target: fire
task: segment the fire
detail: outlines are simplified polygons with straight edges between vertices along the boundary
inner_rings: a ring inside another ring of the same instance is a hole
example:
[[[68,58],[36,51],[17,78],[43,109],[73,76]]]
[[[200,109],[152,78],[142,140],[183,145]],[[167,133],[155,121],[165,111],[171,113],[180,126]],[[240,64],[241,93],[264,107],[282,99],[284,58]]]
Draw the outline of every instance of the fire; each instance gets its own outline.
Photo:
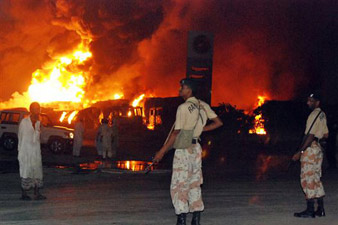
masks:
[[[132,106],[135,107],[137,107],[139,105],[140,101],[142,101],[144,99],[145,95],[146,94],[142,94],[132,102]]]
[[[254,127],[255,128],[250,129],[249,132],[251,134],[266,135],[267,133],[265,129],[264,121],[265,123],[265,121],[263,117],[261,111],[259,114],[255,116]],[[256,107],[258,107],[262,106],[268,97],[266,96],[258,96],[258,101]]]
[[[114,98],[115,100],[120,99],[122,99],[124,95],[122,94],[116,93],[115,95],[114,93]]]
[[[130,117],[132,116],[132,112],[130,111],[129,110],[127,116]]]
[[[257,105],[258,107],[262,106],[267,98],[267,96],[258,96],[258,101]]]
[[[117,168],[122,169],[134,171],[141,171],[145,170],[147,166],[151,164],[151,162],[137,161],[133,161],[134,160],[130,161],[117,161]],[[153,170],[153,166],[152,165],[151,170]]]
[[[153,123],[149,124],[151,123],[147,124],[147,129],[150,130],[154,130],[155,128],[155,127]]]
[[[82,101],[85,93],[84,88],[88,80],[84,71],[77,68],[82,65],[90,58],[92,57],[92,53],[89,51],[88,44],[80,43],[72,54],[59,56],[51,62],[45,64],[42,69],[37,69],[32,75],[32,79],[31,84],[28,89],[29,98],[33,101],[37,101],[41,103],[47,103],[60,101],[63,102],[67,101],[72,102],[76,102],[78,103]]]

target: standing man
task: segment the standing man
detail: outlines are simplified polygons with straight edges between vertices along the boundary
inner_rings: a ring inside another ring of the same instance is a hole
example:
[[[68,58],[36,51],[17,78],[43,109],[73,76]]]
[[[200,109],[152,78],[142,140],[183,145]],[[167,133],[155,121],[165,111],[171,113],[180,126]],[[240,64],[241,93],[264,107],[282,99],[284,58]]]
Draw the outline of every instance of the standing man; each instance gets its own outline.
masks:
[[[40,106],[38,102],[33,102],[30,106],[30,115],[22,120],[19,126],[18,137],[18,158],[20,171],[21,183],[22,195],[21,200],[31,200],[31,197],[27,193],[30,189],[34,189],[35,200],[43,200],[47,198],[41,194],[39,190],[43,187],[43,183],[42,160],[41,156],[40,135],[40,123],[39,119],[40,111]]]
[[[109,120],[107,119],[102,119],[102,123],[99,128],[98,135],[100,137],[102,150],[102,155],[103,159],[106,159],[106,157],[111,158],[112,156],[112,139],[113,131],[111,126],[109,126]]]
[[[79,116],[79,117],[76,123],[75,122],[74,135],[73,153],[73,156],[78,157],[80,156],[81,146],[82,148],[83,139],[84,129],[83,120],[82,116]]]
[[[293,160],[295,161],[300,159],[301,165],[301,173],[300,175],[301,185],[306,198],[307,206],[306,210],[302,212],[293,214],[296,217],[300,217],[305,218],[319,216],[325,216],[323,197],[325,196],[324,188],[320,180],[322,173],[322,169],[321,169],[323,158],[323,153],[319,141],[320,139],[328,137],[328,130],[326,116],[324,112],[319,108],[320,104],[320,99],[319,94],[315,93],[308,96],[307,104],[312,111],[307,120],[305,134],[309,134],[305,138],[300,150],[293,156]],[[318,207],[316,211],[314,209],[314,205],[315,199],[317,199]]]
[[[173,145],[177,137],[181,130],[194,130],[191,146],[185,149],[176,149],[174,157],[172,177],[170,189],[172,201],[177,217],[177,225],[186,225],[186,213],[193,213],[192,225],[200,225],[200,214],[204,209],[201,193],[201,184],[203,183],[202,170],[202,150],[198,140],[203,130],[204,131],[210,131],[222,126],[222,122],[208,104],[195,98],[196,85],[193,80],[187,78],[180,81],[181,86],[178,94],[186,101],[177,108],[176,119],[174,129],[169,135],[168,141],[163,146],[156,154],[153,161],[157,163],[161,160],[166,153]],[[214,122],[206,126],[205,127],[208,118]]]

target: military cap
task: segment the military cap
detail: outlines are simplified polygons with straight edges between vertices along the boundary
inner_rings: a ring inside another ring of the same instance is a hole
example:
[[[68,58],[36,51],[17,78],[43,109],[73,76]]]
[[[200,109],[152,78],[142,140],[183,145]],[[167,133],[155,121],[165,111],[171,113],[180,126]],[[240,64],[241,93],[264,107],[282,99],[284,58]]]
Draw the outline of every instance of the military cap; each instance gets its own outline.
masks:
[[[185,78],[181,80],[180,83],[181,85],[185,85],[189,87],[192,91],[196,91],[197,87],[196,81],[192,80],[194,79],[189,78]]]
[[[321,96],[319,91],[314,91],[310,93],[308,97],[311,98],[316,99],[314,100],[320,101],[321,100]]]

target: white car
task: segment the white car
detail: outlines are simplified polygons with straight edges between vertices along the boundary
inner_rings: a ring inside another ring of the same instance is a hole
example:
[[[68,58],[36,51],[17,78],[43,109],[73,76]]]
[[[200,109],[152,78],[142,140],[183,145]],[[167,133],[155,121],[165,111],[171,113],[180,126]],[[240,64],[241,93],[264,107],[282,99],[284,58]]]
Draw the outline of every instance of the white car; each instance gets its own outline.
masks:
[[[50,120],[46,114],[40,114],[41,126],[41,145],[45,145],[54,153],[61,153],[71,148],[73,143],[74,133],[74,129],[58,126],[53,126]],[[1,143],[4,149],[9,150],[13,150],[17,149],[18,139],[18,132],[19,124],[23,118],[29,115],[29,112],[25,109],[21,109],[8,110],[4,110],[0,111],[0,137]]]

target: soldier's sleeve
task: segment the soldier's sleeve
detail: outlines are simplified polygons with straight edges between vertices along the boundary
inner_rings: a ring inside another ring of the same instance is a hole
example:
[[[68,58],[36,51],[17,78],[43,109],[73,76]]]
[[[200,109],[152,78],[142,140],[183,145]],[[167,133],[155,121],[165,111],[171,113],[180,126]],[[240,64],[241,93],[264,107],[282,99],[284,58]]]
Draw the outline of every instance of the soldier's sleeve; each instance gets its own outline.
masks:
[[[217,117],[217,115],[211,108],[208,104],[204,103],[203,105],[202,103],[203,108],[205,111],[207,115],[208,119],[213,119]]]
[[[312,128],[310,132],[310,134],[312,134],[316,137],[322,138],[320,137],[326,133],[328,133],[328,131],[326,123],[326,118],[325,113],[322,112],[318,117]]]
[[[182,105],[178,107],[176,114],[175,126],[175,130],[179,130],[183,129],[185,118],[184,110],[183,109]]]

